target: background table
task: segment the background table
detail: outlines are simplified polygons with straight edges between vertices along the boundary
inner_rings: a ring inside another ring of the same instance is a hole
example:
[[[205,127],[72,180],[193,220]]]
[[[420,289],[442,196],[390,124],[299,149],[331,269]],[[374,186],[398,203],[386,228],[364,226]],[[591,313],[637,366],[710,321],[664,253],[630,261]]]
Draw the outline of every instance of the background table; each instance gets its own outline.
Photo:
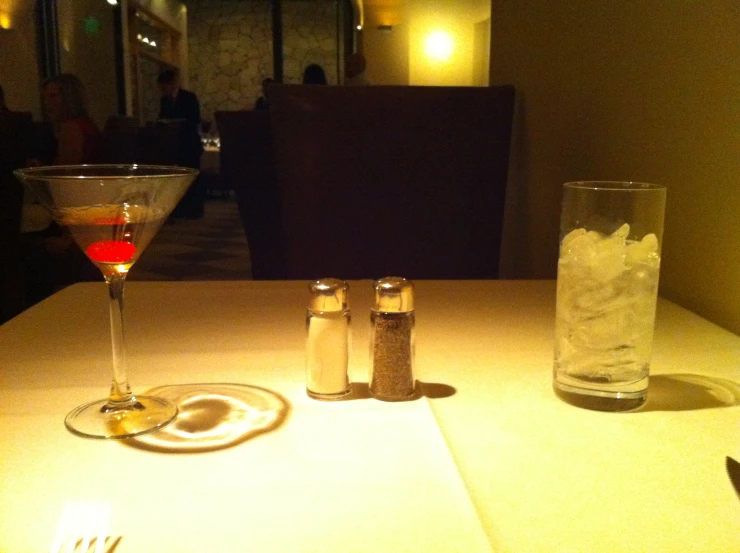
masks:
[[[112,534],[123,536],[117,552],[153,550],[194,551],[487,551],[740,551],[740,503],[724,470],[726,455],[740,459],[740,338],[665,300],[659,304],[649,401],[640,412],[615,414],[584,411],[558,400],[551,388],[555,282],[543,281],[417,282],[417,374],[428,397],[396,405],[363,398],[339,403],[319,403],[305,397],[303,367],[306,282],[129,283],[126,307],[130,379],[135,392],[168,383],[231,382],[268,387],[286,400],[290,413],[279,428],[218,452],[178,454],[155,453],[121,443],[85,440],[68,434],[61,421],[76,404],[107,395],[110,373],[106,295],[102,283],[79,284],[64,290],[0,328],[0,551],[34,551],[48,548],[63,502],[80,496],[113,500]],[[370,282],[351,282],[350,299],[353,317],[352,381],[367,383]]]

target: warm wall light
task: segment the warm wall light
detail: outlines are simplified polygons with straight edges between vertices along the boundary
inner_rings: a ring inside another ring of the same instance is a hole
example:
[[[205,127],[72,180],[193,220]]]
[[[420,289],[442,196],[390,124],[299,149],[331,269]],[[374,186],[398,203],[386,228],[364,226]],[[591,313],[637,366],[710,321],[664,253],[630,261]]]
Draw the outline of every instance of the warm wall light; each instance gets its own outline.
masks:
[[[152,47],[156,47],[157,45],[156,41],[140,34],[137,34],[137,39],[141,42],[146,44]]]
[[[454,49],[454,43],[450,34],[443,31],[436,31],[429,34],[426,39],[424,45],[424,49],[427,56],[437,61],[448,61],[452,54]]]
[[[352,18],[354,22],[355,28],[357,31],[361,31],[364,26],[364,7],[363,0],[351,0],[352,10]]]
[[[0,30],[10,30],[12,27],[12,22],[9,14],[3,11],[0,11]]]

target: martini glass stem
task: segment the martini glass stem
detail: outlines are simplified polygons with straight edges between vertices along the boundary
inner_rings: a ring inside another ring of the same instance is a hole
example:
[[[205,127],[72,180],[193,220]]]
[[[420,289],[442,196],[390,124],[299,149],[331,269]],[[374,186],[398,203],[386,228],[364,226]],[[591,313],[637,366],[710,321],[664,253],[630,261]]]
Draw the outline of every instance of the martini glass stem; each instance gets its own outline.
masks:
[[[105,275],[109,295],[110,321],[112,344],[113,380],[107,408],[119,408],[134,407],[136,401],[132,394],[126,375],[126,352],[124,334],[124,287],[126,274],[114,273]]]

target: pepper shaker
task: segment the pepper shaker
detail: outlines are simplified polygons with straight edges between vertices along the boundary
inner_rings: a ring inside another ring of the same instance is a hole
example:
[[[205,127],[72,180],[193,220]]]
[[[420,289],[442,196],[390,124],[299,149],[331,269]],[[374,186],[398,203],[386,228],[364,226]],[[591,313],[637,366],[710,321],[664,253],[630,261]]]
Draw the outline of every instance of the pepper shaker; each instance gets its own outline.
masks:
[[[348,373],[350,314],[348,306],[348,284],[340,279],[326,278],[309,283],[310,296],[306,319],[307,339],[306,370],[306,392],[313,399],[330,400],[341,398],[350,392]]]
[[[393,401],[407,399],[414,395],[415,389],[414,369],[415,341],[414,285],[411,281],[398,277],[385,277],[374,282],[375,299],[371,314],[371,368],[369,389],[372,396],[380,400]]]

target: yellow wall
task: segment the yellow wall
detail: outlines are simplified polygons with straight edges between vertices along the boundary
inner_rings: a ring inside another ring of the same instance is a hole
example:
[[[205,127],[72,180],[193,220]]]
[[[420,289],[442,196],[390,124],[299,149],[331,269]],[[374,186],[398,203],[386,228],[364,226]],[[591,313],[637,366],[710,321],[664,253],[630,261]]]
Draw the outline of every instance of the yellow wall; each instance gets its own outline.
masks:
[[[31,111],[35,120],[41,117],[40,86],[37,68],[35,18],[33,3],[26,0],[0,0],[0,26],[10,26],[9,30],[0,29],[0,84],[4,89],[8,106],[12,111]]]
[[[487,56],[487,52],[475,50],[486,42],[487,37],[476,36],[476,26],[490,17],[490,0],[409,0],[405,2],[390,2],[386,0],[373,0],[364,4],[365,29],[362,34],[363,49],[368,61],[368,77],[379,84],[400,84],[442,86],[469,86],[480,84],[481,72],[474,63]],[[446,32],[453,40],[453,50],[448,60],[432,60],[425,51],[425,42],[431,32]],[[390,34],[378,32],[376,28],[378,24],[385,24],[385,20],[398,22]]]
[[[561,183],[573,179],[614,179],[650,181],[669,186],[661,274],[661,294],[740,334],[740,194],[737,183],[740,178],[740,110],[738,61],[740,57],[740,14],[736,0],[715,0],[700,2],[602,0],[597,3],[495,0],[492,8],[491,84],[514,84],[519,96],[501,270],[506,277],[555,277]]]
[[[474,29],[473,68],[473,86],[488,86],[489,82],[490,62],[490,38],[491,20],[489,16],[488,18],[475,24]]]
[[[446,0],[408,0],[409,32],[409,47],[410,69],[409,82],[413,85],[434,85],[473,86],[474,32],[475,24],[487,18],[490,14],[490,1],[476,0],[457,0],[453,2]],[[435,61],[426,55],[424,45],[429,34],[436,31],[446,32],[452,37],[454,48],[450,59],[446,61]]]
[[[367,61],[366,73],[371,83],[378,85],[409,85],[409,24],[405,12],[400,6],[391,6],[381,3],[364,3],[364,19],[365,25],[360,34],[362,49]],[[392,31],[378,31],[378,25],[392,25]]]

